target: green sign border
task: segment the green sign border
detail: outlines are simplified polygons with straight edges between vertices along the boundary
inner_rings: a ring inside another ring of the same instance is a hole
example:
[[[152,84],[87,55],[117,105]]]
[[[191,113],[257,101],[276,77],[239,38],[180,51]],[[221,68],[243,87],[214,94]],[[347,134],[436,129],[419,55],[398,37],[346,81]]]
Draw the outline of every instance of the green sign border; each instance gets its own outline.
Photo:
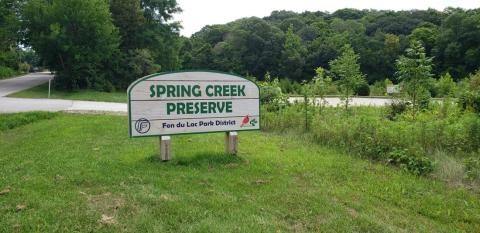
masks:
[[[233,130],[229,130],[214,131],[204,132],[182,133],[164,134],[146,135],[138,136],[132,136],[132,132],[131,105],[131,90],[139,83],[150,78],[156,77],[169,74],[181,73],[204,72],[222,74],[234,76],[248,81],[254,84],[257,88],[260,95],[260,89],[258,85],[250,80],[246,78],[236,74],[218,71],[210,70],[181,70],[183,71],[178,71],[164,72],[152,74],[141,78],[136,80],[130,84],[127,90],[128,106],[128,110],[129,132],[129,137],[131,138],[152,137],[163,136],[178,135],[199,134],[212,133],[225,132],[229,132]],[[251,129],[235,130],[238,131],[253,131],[260,130],[262,121],[259,119],[259,129]],[[261,115],[260,99],[259,102],[259,116],[257,117],[261,118],[262,113]]]

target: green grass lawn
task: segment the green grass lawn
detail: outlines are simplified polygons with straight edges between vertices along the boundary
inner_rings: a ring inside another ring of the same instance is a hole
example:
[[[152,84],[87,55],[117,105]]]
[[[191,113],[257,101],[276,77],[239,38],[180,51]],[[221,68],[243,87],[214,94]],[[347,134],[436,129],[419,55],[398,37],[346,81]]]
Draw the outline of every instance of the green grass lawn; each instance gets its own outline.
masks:
[[[0,131],[0,232],[253,232],[477,232],[480,228],[480,196],[476,193],[451,187],[429,178],[414,176],[397,169],[380,164],[375,164],[291,137],[258,132],[240,133],[239,156],[224,155],[223,134],[209,134],[172,137],[173,160],[165,163],[158,160],[158,138],[128,139],[127,117],[60,114],[48,118],[36,118],[26,125],[19,124]],[[11,115],[2,120],[17,121]]]
[[[63,91],[52,89],[50,98],[57,99],[81,100],[94,101],[114,102],[125,103],[127,102],[127,96],[126,91],[107,92],[103,92],[92,90],[67,91]],[[48,98],[48,83],[9,95],[9,97],[28,98]]]

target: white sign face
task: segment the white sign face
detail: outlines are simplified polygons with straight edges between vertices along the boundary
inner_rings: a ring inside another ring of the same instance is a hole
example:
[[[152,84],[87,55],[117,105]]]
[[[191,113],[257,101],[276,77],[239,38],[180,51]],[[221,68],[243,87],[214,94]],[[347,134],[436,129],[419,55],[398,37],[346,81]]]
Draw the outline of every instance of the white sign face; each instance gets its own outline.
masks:
[[[131,137],[154,136],[195,133],[231,131],[254,130],[260,129],[260,116],[259,89],[256,84],[244,78],[224,73],[201,71],[192,71],[188,72],[181,72],[150,75],[133,82],[128,89],[129,132]]]

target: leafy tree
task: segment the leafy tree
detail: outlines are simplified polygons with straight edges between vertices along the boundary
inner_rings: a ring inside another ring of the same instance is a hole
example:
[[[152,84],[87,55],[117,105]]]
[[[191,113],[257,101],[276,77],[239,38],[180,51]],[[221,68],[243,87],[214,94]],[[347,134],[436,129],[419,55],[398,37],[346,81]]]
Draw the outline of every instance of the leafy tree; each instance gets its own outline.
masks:
[[[412,105],[413,109],[412,113],[415,120],[416,113],[419,107],[419,98],[428,91],[428,86],[430,82],[432,76],[432,58],[427,57],[423,45],[418,41],[412,41],[411,45],[406,51],[406,55],[399,58],[396,63],[397,67],[397,75],[402,85],[402,89],[408,96],[412,101]]]
[[[435,45],[438,35],[438,26],[435,25],[430,23],[425,23],[420,25],[420,26],[413,30],[409,37],[410,40],[416,40],[422,42],[422,43],[425,48],[427,54],[431,54],[432,49]]]
[[[332,84],[332,79],[326,75],[326,72],[324,68],[320,67],[319,67],[315,69],[315,71],[316,75],[314,77],[311,82],[311,83],[313,90],[313,95],[314,95],[321,99],[318,103],[321,112],[323,109],[325,105],[326,107],[327,102],[325,98]]]
[[[480,26],[480,12],[477,10],[471,10],[467,11],[456,9],[443,21],[438,33],[436,44],[434,50],[435,59],[439,64],[440,72],[449,72],[453,77],[456,80],[460,79],[475,71],[480,65]]]
[[[20,22],[18,16],[22,1],[14,0],[2,0],[0,3],[0,67],[4,72],[3,76],[7,77],[11,75],[6,73],[15,73],[13,70],[18,70],[19,57],[17,51],[16,52],[17,44],[21,38],[20,31]]]
[[[361,84],[365,82],[364,75],[360,70],[360,65],[358,64],[359,56],[354,51],[351,46],[348,44],[343,47],[344,50],[342,54],[336,59],[330,62],[331,72],[333,73],[337,80],[336,82],[341,92],[342,98],[345,103],[345,109],[348,110],[349,102],[351,97],[355,91]]]
[[[112,14],[113,22],[119,29],[119,33],[121,37],[121,41],[120,46],[123,50],[136,49],[144,48],[146,45],[145,38],[143,38],[143,27],[145,27],[146,20],[144,16],[143,11],[141,8],[140,1],[136,0],[110,0],[110,10]]]
[[[43,59],[49,68],[58,72],[56,84],[66,89],[87,88],[95,88],[103,90],[111,90],[114,77],[107,77],[106,72],[108,68],[105,64],[110,60],[118,48],[119,37],[111,19],[107,2],[103,0],[30,0],[24,11],[25,23],[27,27],[27,41]]]
[[[456,84],[450,74],[447,72],[446,74],[442,75],[440,79],[438,81],[436,86],[437,88],[437,95],[438,97],[442,97],[453,96],[456,90]]]
[[[304,54],[306,52],[302,46],[301,42],[301,38],[295,34],[294,34],[293,30],[293,26],[290,26],[287,31],[285,37],[285,41],[283,49],[282,56],[281,70],[283,74],[290,78],[294,80],[300,80],[302,76],[303,67],[305,64]]]

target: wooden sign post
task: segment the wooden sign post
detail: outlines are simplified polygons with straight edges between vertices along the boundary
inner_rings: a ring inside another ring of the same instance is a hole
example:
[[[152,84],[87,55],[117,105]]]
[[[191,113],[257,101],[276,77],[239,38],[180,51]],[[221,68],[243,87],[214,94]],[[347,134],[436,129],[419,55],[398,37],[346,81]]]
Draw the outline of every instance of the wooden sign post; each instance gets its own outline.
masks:
[[[216,132],[226,132],[225,141],[225,150],[227,154],[238,154],[238,131],[255,130],[260,129],[260,117],[259,88],[255,83],[241,77],[226,73],[206,71],[188,71],[157,74],[151,75],[140,79],[132,83],[127,90],[128,98],[129,131],[130,137],[137,137],[160,136],[160,154],[163,161],[171,160],[171,144],[170,135]]]

